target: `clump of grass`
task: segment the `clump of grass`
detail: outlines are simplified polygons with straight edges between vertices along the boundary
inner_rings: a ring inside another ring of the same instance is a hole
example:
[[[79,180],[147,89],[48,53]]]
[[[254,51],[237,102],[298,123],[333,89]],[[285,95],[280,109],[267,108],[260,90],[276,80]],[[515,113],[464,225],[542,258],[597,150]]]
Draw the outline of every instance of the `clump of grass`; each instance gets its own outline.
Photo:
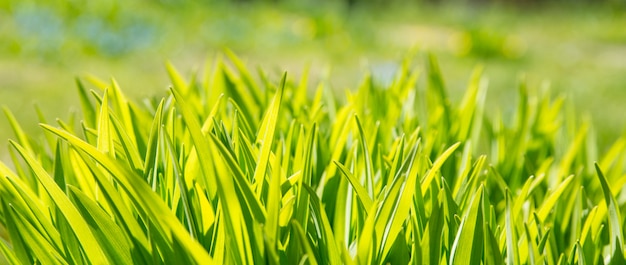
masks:
[[[425,89],[418,86],[419,73],[406,60],[391,85],[381,88],[368,78],[343,101],[337,100],[327,86],[320,84],[311,98],[306,73],[298,83],[270,79],[262,73],[255,79],[237,57],[227,52],[231,64],[218,60],[208,74],[186,81],[169,65],[168,70],[173,86],[165,98],[139,104],[128,100],[114,80],[109,83],[92,80],[92,92],[78,81],[82,115],[52,125],[42,120],[45,139],[26,135],[7,110],[17,140],[9,142],[13,168],[0,163],[0,221],[8,233],[0,241],[0,251],[11,264],[332,264],[600,264],[608,261],[623,264],[623,196],[625,141],[622,137],[603,155],[598,155],[592,127],[562,109],[563,99],[533,94],[521,83],[516,111],[512,117],[484,114],[487,83],[478,68],[472,75],[461,103],[450,102],[438,65],[432,56],[427,61]]]

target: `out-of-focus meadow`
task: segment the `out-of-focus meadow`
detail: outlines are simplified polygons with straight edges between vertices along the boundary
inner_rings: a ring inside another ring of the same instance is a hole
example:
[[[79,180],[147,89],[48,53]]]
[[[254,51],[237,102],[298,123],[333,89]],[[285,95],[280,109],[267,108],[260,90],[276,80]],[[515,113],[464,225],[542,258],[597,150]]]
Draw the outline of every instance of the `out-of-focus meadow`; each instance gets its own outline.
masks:
[[[368,70],[380,82],[386,82],[405,55],[416,52],[415,63],[422,64],[425,51],[434,53],[439,60],[450,91],[462,91],[474,67],[482,64],[489,79],[488,109],[509,109],[516,97],[520,77],[525,76],[530,88],[538,90],[549,83],[551,93],[566,95],[578,113],[591,113],[602,145],[610,142],[625,129],[626,75],[626,9],[617,2],[590,5],[578,0],[546,3],[523,1],[516,3],[479,1],[475,3],[452,1],[410,3],[402,1],[362,3],[358,1],[205,1],[201,3],[182,1],[28,1],[0,0],[0,103],[13,111],[27,131],[35,133],[38,121],[34,105],[38,105],[49,122],[58,117],[67,117],[70,110],[78,107],[75,78],[91,74],[103,79],[114,77],[132,99],[163,93],[169,83],[164,64],[168,60],[187,76],[209,64],[226,48],[231,49],[253,67],[259,66],[274,77],[287,69],[294,79],[308,66],[315,80],[325,79],[337,91],[354,87]],[[13,137],[5,117],[0,119],[0,139]]]

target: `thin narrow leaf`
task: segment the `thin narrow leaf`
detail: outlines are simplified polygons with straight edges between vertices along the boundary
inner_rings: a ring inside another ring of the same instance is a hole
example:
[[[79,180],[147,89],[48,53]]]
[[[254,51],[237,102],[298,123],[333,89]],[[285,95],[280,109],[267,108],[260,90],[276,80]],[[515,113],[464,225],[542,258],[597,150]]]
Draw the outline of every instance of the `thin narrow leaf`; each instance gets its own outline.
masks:
[[[52,177],[29,155],[25,149],[15,142],[11,141],[11,145],[16,149],[33,171],[41,184],[45,189],[65,218],[70,225],[72,229],[82,246],[89,261],[98,264],[103,264],[107,262],[107,259],[101,249],[96,245],[94,245],[95,239],[87,224],[78,211],[65,195],[65,193],[57,186]]]

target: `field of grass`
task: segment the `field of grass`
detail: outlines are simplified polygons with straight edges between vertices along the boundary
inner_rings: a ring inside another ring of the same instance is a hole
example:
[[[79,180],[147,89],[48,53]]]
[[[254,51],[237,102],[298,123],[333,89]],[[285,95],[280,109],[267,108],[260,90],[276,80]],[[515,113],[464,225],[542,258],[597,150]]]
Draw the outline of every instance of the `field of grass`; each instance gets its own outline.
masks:
[[[425,264],[624,264],[624,235],[626,138],[622,117],[626,64],[626,14],[605,7],[571,6],[563,11],[559,6],[531,7],[489,6],[358,6],[352,9],[330,3],[315,5],[284,3],[279,7],[261,3],[199,4],[176,2],[87,3],[54,1],[47,5],[28,1],[0,2],[0,30],[6,38],[0,45],[0,104],[6,106],[0,136],[11,139],[0,163],[0,263],[23,264]]]
[[[33,106],[34,102],[47,110],[47,118],[66,117],[70,108],[76,108],[74,77],[91,74],[106,80],[113,76],[126,87],[131,98],[140,98],[163,91],[166,87],[164,62],[170,60],[184,73],[189,74],[216,58],[225,47],[232,49],[254,67],[260,67],[277,77],[285,69],[296,76],[310,66],[313,80],[320,80],[327,76],[331,85],[339,93],[361,79],[367,70],[385,83],[397,68],[402,58],[413,50],[434,52],[438,56],[452,96],[458,98],[474,66],[483,65],[491,85],[487,107],[506,106],[516,97],[515,88],[521,76],[525,76],[531,87],[540,87],[549,82],[553,93],[567,96],[580,113],[591,113],[605,144],[622,133],[625,124],[620,114],[621,104],[626,98],[626,59],[626,34],[622,27],[626,22],[625,13],[604,7],[572,6],[564,9],[560,6],[531,9],[491,6],[474,7],[440,6],[384,6],[385,12],[373,12],[381,8],[361,7],[350,10],[341,5],[329,3],[319,5],[287,4],[277,7],[265,4],[194,4],[182,2],[130,2],[126,4],[107,3],[69,4],[64,1],[50,1],[45,4],[34,1],[4,1],[0,8],[0,30],[3,34],[0,53],[0,105],[9,106],[21,120],[33,121],[25,125],[30,133],[34,131],[37,118]],[[0,137],[6,140],[10,135],[3,131]],[[3,129],[7,126],[6,119],[0,119]]]
[[[289,82],[285,75],[278,79],[261,74],[258,82],[239,59],[229,52],[227,62],[218,59],[213,69],[188,81],[173,68],[167,70],[173,86],[164,96],[139,103],[129,100],[117,82],[79,82],[80,115],[41,126],[47,137],[39,140],[23,131],[17,121],[11,126],[18,138],[9,145],[15,170],[0,162],[1,219],[4,232],[0,241],[0,252],[10,264],[165,264],[170,263],[201,264],[605,264],[624,264],[623,194],[626,141],[623,137],[611,145],[609,153],[599,152],[594,128],[574,112],[563,108],[563,99],[536,92],[521,83],[513,113],[488,117],[485,106],[488,85],[479,68],[474,72],[460,101],[449,98],[436,58],[428,55],[426,68],[413,68],[408,57],[387,86],[367,77],[345,100],[334,98],[332,89],[322,83],[310,89],[306,73],[298,82]],[[425,74],[426,90],[414,89],[420,72]]]

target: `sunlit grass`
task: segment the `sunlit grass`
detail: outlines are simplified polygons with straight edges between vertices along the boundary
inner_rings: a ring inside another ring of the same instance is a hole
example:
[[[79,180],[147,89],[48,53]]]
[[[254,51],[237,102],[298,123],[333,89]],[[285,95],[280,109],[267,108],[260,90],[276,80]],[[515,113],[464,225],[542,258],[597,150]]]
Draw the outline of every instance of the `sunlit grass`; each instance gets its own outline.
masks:
[[[625,139],[619,138],[606,153],[598,153],[594,127],[563,107],[565,100],[520,84],[515,113],[487,113],[486,101],[488,84],[479,67],[472,74],[461,100],[451,100],[436,59],[427,55],[426,69],[414,69],[410,59],[403,61],[391,84],[383,86],[369,77],[341,99],[323,82],[311,88],[306,72],[297,81],[286,75],[279,79],[270,78],[261,71],[255,75],[234,55],[227,51],[228,62],[218,59],[205,73],[186,79],[168,65],[172,87],[163,97],[137,102],[129,100],[114,79],[107,83],[93,78],[78,83],[81,112],[67,120],[41,121],[45,138],[25,133],[7,109],[16,140],[10,142],[11,165],[0,164],[0,221],[9,233],[0,242],[0,251],[11,264],[160,264],[165,263],[240,264],[596,264],[607,261],[623,264],[623,199]]]

